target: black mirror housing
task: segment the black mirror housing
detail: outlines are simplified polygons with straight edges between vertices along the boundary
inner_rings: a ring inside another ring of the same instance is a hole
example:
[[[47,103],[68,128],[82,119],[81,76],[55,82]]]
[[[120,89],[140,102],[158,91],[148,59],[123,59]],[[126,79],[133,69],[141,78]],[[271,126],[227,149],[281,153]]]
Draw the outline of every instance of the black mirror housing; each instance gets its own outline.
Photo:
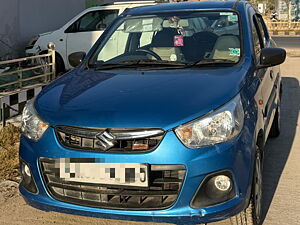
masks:
[[[86,54],[85,52],[75,52],[71,54],[68,57],[69,62],[72,67],[76,67],[77,66],[82,62]]]
[[[285,61],[286,57],[286,53],[285,49],[281,48],[265,48],[261,50],[260,61],[260,65],[259,63],[258,68],[263,68],[275,66],[281,64]]]

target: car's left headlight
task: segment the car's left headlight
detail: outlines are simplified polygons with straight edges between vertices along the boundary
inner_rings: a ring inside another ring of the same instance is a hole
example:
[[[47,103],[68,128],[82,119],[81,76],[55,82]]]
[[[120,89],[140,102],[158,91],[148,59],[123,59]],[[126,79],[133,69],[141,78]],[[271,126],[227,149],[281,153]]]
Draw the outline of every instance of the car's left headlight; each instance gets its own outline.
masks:
[[[24,108],[22,115],[22,123],[21,130],[23,135],[32,140],[35,141],[39,140],[49,126],[46,122],[42,121],[38,116],[34,108],[34,100],[32,100],[28,102]]]
[[[175,129],[175,133],[182,143],[187,147],[193,149],[216,144],[231,141],[239,134],[242,129],[244,121],[244,112],[241,100],[240,95],[238,95],[226,104],[220,108],[213,112],[205,116],[180,126]]]
[[[31,39],[30,39],[29,43],[28,43],[26,48],[32,48],[35,44],[39,38],[39,35],[38,35],[36,36],[35,36]]]

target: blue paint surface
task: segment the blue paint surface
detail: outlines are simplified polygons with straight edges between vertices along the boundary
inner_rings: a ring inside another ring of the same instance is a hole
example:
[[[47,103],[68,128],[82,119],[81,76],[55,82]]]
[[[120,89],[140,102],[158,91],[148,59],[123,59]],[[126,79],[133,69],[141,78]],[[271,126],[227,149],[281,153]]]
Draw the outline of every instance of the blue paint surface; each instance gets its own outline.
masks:
[[[33,142],[22,136],[20,147],[20,157],[30,165],[38,190],[38,194],[31,194],[21,185],[20,191],[29,205],[47,211],[55,211],[104,218],[186,224],[207,223],[224,219],[237,214],[248,206],[251,189],[256,140],[257,106],[254,99],[260,84],[259,80],[254,78],[255,67],[252,56],[253,52],[251,37],[252,31],[247,25],[249,21],[245,9],[247,3],[241,1],[236,5],[243,24],[243,53],[241,61],[233,67],[212,67],[140,71],[136,70],[107,70],[99,71],[87,70],[80,66],[44,88],[35,101],[35,107],[40,117],[51,125],[39,141]],[[41,174],[39,162],[39,157],[58,158],[93,158],[97,161],[109,163],[147,163],[153,165],[158,164],[183,164],[187,170],[183,185],[177,200],[170,208],[159,210],[116,210],[95,208],[71,204],[55,200],[49,193],[45,185]],[[118,128],[163,128],[166,133],[160,145],[153,151],[145,153],[101,153],[73,150],[62,147],[57,140],[54,129],[55,125],[65,125],[87,127]],[[173,131],[175,127],[202,116],[222,106],[238,94],[241,95],[245,113],[244,126],[239,136],[233,141],[212,146],[195,149],[186,148],[179,140]],[[214,172],[224,170],[231,171],[236,191],[236,197],[226,202],[206,208],[193,209],[190,205],[192,199],[205,177]],[[194,2],[181,4],[169,4],[137,8],[129,11],[128,14],[132,15],[162,11],[173,11],[199,9],[232,9],[234,2]],[[109,28],[103,34],[88,55],[87,59],[109,32]]]

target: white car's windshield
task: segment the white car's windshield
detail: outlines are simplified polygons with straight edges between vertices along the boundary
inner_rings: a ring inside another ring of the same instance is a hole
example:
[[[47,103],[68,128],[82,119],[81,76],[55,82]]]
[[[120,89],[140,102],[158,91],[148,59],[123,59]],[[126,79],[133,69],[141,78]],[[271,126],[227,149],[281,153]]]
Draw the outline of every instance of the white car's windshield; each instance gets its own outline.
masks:
[[[185,64],[234,63],[239,61],[241,53],[241,44],[239,22],[239,17],[235,12],[223,11],[208,12],[189,12],[167,13],[147,16],[131,17],[125,18],[105,40],[100,45],[93,55],[89,62],[90,67],[100,67],[106,65],[130,63],[136,63],[140,65],[145,63],[152,64]]]

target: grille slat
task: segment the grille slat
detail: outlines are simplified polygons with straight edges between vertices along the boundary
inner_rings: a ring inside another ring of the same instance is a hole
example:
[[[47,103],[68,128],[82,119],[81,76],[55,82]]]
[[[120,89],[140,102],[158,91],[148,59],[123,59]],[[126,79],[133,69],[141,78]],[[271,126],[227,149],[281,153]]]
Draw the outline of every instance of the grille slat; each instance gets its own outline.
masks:
[[[109,190],[103,190],[99,191],[91,189],[85,189],[84,192],[92,193],[105,194],[112,194],[122,196],[146,196],[144,195],[151,196],[160,196],[167,195],[169,196],[178,194],[177,191],[143,191],[133,190],[135,191],[126,190],[114,191],[116,192]],[[51,186],[60,188],[64,188],[69,190],[81,192],[82,190],[83,192],[82,188],[70,185],[62,185],[58,183],[54,183],[52,182],[48,185]]]
[[[182,179],[170,178],[157,178],[159,179],[156,179],[152,182],[156,184],[156,183],[159,184],[174,183],[182,183]]]
[[[77,150],[87,151],[106,152],[106,151],[113,152],[121,152],[128,153],[145,152],[154,150],[160,143],[163,137],[165,132],[160,129],[106,129],[86,128],[78,127],[60,126],[56,126],[55,131],[57,138],[61,145],[65,147]]]
[[[143,210],[160,209],[164,209],[170,207],[176,200],[180,191],[185,174],[185,168],[180,165],[161,165],[157,167],[156,165],[149,166],[149,187],[147,188],[116,186],[111,186],[98,184],[82,183],[67,181],[59,177],[59,168],[55,167],[55,159],[41,158],[41,170],[47,187],[51,195],[58,200],[75,204],[99,208]]]

